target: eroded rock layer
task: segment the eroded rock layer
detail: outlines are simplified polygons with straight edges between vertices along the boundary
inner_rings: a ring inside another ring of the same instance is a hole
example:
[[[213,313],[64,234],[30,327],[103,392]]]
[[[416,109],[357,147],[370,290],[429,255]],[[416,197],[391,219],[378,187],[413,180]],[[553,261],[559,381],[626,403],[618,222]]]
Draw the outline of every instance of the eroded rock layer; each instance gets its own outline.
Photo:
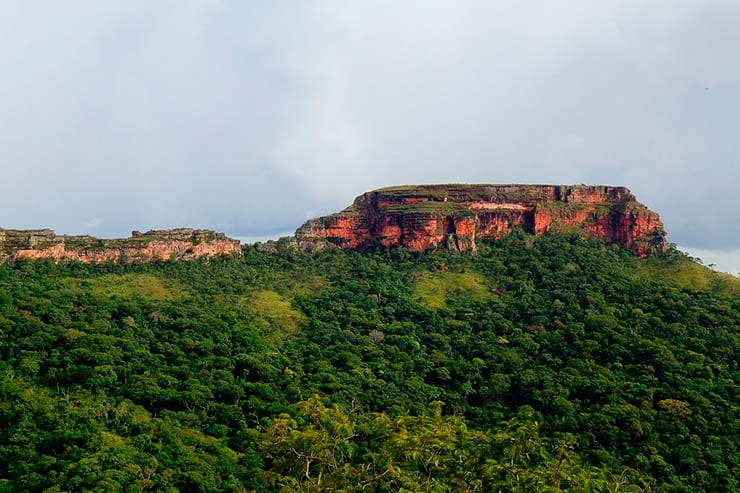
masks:
[[[207,230],[180,228],[169,230],[153,230],[142,233],[135,230],[130,238],[120,239],[100,239],[85,235],[76,236],[55,234],[53,230],[48,229],[32,230],[22,230],[0,229],[0,261],[28,258],[33,259],[72,260],[88,263],[120,262],[151,262],[159,260],[186,260],[195,258],[229,254],[241,251],[239,242],[222,234]]]
[[[366,193],[356,198],[353,204],[341,212],[328,216],[310,220],[296,231],[297,240],[324,239],[344,249],[400,246],[419,251],[441,247],[462,250],[476,249],[476,239],[498,237],[520,230],[540,235],[550,232],[575,230],[620,245],[641,257],[662,252],[667,248],[663,225],[658,215],[636,200],[635,196],[625,187],[600,186],[514,185],[424,185],[392,187]]]

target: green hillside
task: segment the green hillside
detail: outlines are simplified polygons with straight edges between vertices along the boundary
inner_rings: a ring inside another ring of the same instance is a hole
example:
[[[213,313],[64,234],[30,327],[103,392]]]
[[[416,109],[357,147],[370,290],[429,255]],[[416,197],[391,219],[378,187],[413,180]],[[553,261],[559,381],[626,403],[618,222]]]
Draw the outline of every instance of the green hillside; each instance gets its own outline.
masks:
[[[693,261],[683,255],[675,254],[669,260],[652,258],[635,260],[636,277],[646,280],[653,279],[662,281],[682,287],[700,291],[708,291],[721,295],[736,298],[740,297],[740,278],[724,273],[716,272],[711,269]]]
[[[640,259],[602,242],[564,235],[516,236],[478,245],[477,254],[416,253],[405,250],[297,252],[282,243],[275,254],[246,246],[244,256],[146,265],[53,264],[42,261],[0,265],[0,491],[400,491],[639,492],[738,491],[740,455],[737,447],[740,329],[740,279],[715,273],[675,252],[663,258]]]

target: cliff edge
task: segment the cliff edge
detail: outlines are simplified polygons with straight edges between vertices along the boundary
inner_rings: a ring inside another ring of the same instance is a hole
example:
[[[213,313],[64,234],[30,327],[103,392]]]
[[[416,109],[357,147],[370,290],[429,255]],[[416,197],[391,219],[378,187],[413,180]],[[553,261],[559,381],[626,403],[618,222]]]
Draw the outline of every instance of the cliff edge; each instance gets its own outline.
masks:
[[[76,236],[66,235],[57,235],[52,229],[24,230],[0,229],[0,261],[6,261],[25,258],[32,259],[73,260],[88,263],[114,262],[118,263],[135,262],[151,262],[159,260],[182,260],[241,252],[239,241],[227,237],[223,234],[208,230],[180,228],[168,230],[151,230],[144,233],[133,231],[131,237],[122,239],[100,239],[85,235]]]
[[[365,193],[356,198],[352,204],[341,212],[308,221],[295,232],[297,241],[324,239],[343,249],[402,246],[412,250],[421,251],[442,247],[463,251],[476,249],[476,239],[493,238],[519,231],[540,235],[552,232],[576,230],[621,246],[639,256],[648,256],[664,252],[668,247],[665,231],[658,215],[639,202],[626,187],[573,185],[469,185],[451,184],[389,187]]]

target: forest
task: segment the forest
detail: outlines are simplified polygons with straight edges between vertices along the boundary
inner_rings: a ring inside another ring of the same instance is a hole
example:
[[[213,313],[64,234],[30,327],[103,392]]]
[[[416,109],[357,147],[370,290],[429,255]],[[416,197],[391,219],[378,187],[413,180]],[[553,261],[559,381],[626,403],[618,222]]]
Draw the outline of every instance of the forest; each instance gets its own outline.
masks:
[[[244,246],[243,255],[181,262],[87,265],[75,262],[21,261],[0,265],[0,491],[221,491],[632,492],[739,491],[738,404],[740,317],[740,280],[714,273],[674,250],[660,258],[641,259],[610,244],[566,234],[535,236],[520,234],[480,244],[477,252],[387,250],[300,252],[279,241],[271,252],[259,245]]]

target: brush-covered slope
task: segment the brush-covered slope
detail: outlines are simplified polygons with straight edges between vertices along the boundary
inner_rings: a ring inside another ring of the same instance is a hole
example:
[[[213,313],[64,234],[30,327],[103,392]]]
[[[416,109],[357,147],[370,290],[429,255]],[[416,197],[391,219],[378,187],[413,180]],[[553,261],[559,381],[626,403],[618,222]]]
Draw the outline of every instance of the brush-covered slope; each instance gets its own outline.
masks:
[[[277,242],[275,254],[246,247],[243,255],[185,262],[122,265],[20,260],[0,265],[0,491],[370,491],[673,492],[738,490],[737,412],[740,311],[736,278],[723,278],[675,253],[646,260],[579,233],[538,236],[515,233],[494,241],[479,241],[476,256],[440,249],[427,255],[401,248],[367,251],[332,249],[308,255],[289,247],[290,241]]]
[[[387,247],[396,246],[422,251],[441,246],[456,250],[476,249],[476,239],[495,238],[517,231],[529,232],[538,235],[553,231],[562,232],[576,229],[588,235],[618,244],[640,256],[664,252],[667,248],[663,226],[658,215],[640,203],[630,191],[623,187],[599,186],[511,185],[421,185],[392,187],[369,192],[357,197],[352,205],[339,213],[309,221],[295,232],[298,240],[325,239],[342,248],[362,248],[378,245]]]

